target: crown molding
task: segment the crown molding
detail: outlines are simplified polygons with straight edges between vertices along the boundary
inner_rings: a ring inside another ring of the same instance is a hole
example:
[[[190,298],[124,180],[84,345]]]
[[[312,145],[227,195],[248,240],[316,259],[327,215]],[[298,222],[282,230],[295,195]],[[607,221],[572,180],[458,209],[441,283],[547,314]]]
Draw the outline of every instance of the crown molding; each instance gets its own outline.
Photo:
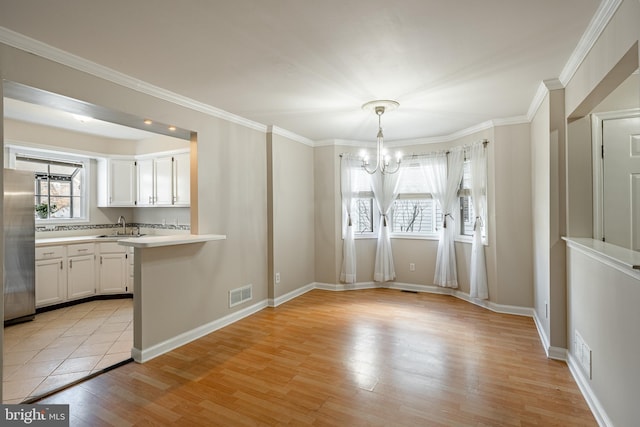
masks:
[[[85,59],[3,27],[0,27],[0,42],[27,52],[106,80],[136,91],[215,117],[259,131],[266,132],[267,126],[212,106],[145,82],[104,66]]]
[[[289,139],[303,144],[312,147],[316,146],[312,140],[282,128],[275,126],[271,125],[267,127],[267,133],[275,134]]]
[[[588,26],[559,76],[559,79],[565,87],[572,78],[584,60],[621,4],[624,0],[602,0],[601,4],[590,22]]]

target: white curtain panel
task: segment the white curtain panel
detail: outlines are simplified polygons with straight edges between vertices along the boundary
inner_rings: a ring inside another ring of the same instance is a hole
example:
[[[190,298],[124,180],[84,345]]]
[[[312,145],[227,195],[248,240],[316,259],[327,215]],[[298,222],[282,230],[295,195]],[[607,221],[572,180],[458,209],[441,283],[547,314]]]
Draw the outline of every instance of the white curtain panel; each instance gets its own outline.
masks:
[[[439,239],[434,280],[434,284],[444,287],[458,288],[457,270],[454,245],[456,222],[453,216],[456,210],[457,202],[457,195],[463,171],[464,153],[460,147],[452,150],[447,154],[440,154],[427,158],[423,166],[433,196],[439,204],[444,216],[443,226],[439,231]]]
[[[486,204],[487,162],[486,149],[484,143],[477,143],[472,146],[470,150],[471,194],[474,211],[476,216],[474,224],[470,271],[470,294],[471,298],[488,299],[488,292],[487,276],[484,247],[482,241],[482,228],[486,223]]]
[[[356,282],[356,254],[354,234],[354,228],[352,224],[352,214],[355,202],[355,174],[361,166],[361,162],[353,156],[348,154],[343,154],[341,158],[341,184],[342,206],[343,218],[342,222],[343,226],[343,257],[340,278],[341,282],[349,284]]]
[[[391,224],[388,217],[392,204],[397,197],[398,183],[403,171],[402,167],[396,174],[382,174],[378,171],[370,176],[371,184],[375,199],[380,215],[375,264],[374,273],[374,281],[379,282],[383,282],[394,280],[396,276],[395,272],[391,246],[390,233]]]

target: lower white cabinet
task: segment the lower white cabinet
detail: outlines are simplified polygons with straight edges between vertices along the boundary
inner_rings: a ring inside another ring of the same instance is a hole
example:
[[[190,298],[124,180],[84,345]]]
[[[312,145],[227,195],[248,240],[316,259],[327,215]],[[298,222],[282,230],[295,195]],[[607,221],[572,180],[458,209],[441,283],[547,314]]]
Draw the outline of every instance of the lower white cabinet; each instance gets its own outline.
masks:
[[[60,303],[65,301],[67,292],[67,281],[65,261],[66,248],[63,246],[53,246],[55,247],[36,248],[35,275],[35,291],[36,307],[45,306]]]
[[[85,243],[83,244],[73,244],[67,246],[67,300],[81,298],[93,295],[96,291],[95,280],[95,243]]]
[[[42,307],[76,299],[84,298],[97,294],[110,294],[131,293],[133,289],[133,254],[131,249],[120,245],[116,242],[101,242],[97,243],[84,243],[52,246],[36,247],[35,268],[35,283],[36,307]]]
[[[99,243],[99,253],[98,258],[99,264],[99,293],[124,293],[129,292],[128,282],[129,274],[128,248],[120,245],[114,242]]]

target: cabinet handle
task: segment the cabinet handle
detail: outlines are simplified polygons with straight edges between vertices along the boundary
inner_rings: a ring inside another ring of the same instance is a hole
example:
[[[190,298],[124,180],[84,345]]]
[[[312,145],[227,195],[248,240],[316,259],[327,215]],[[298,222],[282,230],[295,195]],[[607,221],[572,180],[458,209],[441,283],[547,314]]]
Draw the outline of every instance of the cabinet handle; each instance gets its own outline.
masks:
[[[54,252],[44,252],[43,255],[45,256],[49,256],[54,254]]]
[[[101,255],[100,257],[100,262],[101,266],[103,262],[103,258]]]
[[[63,262],[61,259],[60,264],[60,268],[62,271],[63,267]]]
[[[69,263],[69,268],[72,268],[72,261],[70,258]]]
[[[85,252],[89,249],[86,248],[84,249],[78,249],[78,252]]]

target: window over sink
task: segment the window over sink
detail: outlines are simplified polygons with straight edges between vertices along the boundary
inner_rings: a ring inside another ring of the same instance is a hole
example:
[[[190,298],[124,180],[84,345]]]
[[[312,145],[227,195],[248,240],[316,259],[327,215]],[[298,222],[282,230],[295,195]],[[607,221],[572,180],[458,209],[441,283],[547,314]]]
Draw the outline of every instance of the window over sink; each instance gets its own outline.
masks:
[[[87,180],[89,164],[89,159],[72,156],[57,152],[22,149],[15,147],[10,150],[10,162],[15,169],[31,171],[34,173],[34,215],[38,223],[71,222],[84,221],[88,220]]]

